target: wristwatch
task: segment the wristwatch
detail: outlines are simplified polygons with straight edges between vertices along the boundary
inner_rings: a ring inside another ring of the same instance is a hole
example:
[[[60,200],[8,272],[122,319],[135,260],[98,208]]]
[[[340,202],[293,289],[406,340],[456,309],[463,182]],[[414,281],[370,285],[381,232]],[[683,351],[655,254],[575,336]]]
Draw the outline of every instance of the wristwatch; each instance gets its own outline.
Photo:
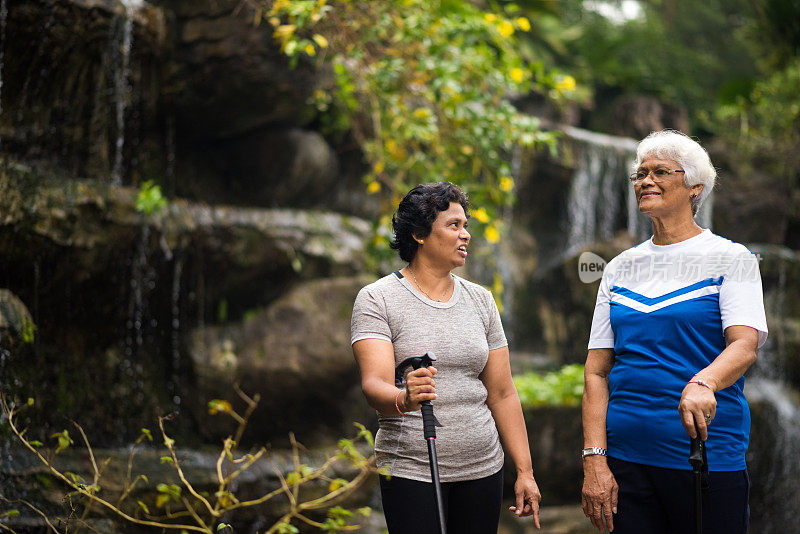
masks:
[[[604,448],[593,446],[591,447],[587,447],[582,450],[582,459],[594,455],[599,455],[606,456],[608,451]]]

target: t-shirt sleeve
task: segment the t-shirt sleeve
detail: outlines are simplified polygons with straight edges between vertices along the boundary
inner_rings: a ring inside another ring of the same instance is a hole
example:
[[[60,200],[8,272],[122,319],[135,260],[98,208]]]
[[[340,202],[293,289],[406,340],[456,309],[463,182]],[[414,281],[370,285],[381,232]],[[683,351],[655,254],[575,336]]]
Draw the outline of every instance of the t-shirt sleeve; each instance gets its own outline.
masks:
[[[607,266],[601,281],[598,291],[592,322],[590,336],[588,345],[588,349],[614,348],[614,334],[611,326],[610,317],[610,300],[609,279],[607,275],[609,270]]]
[[[730,326],[739,325],[751,327],[758,331],[758,347],[762,347],[767,338],[768,331],[763,299],[762,283],[758,263],[758,257],[742,246],[742,250],[737,254],[722,282],[719,299],[721,319],[723,330]]]
[[[366,287],[360,290],[356,298],[351,319],[351,345],[360,340],[367,339],[382,339],[391,342],[392,338],[387,316],[385,302],[381,295],[373,289]]]
[[[489,319],[487,323],[487,329],[486,333],[489,351],[507,346],[508,344],[502,324],[498,308],[494,299],[491,293],[487,291],[487,303],[489,315]]]

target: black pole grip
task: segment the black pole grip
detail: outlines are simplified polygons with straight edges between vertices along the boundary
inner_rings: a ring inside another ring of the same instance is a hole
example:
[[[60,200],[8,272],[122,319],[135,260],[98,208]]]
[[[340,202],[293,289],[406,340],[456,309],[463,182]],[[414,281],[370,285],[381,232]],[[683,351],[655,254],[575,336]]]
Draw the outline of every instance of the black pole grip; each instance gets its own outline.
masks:
[[[435,428],[438,422],[433,413],[433,404],[429,401],[423,401],[421,404],[421,409],[423,421],[423,430],[425,439],[436,438],[436,432]]]

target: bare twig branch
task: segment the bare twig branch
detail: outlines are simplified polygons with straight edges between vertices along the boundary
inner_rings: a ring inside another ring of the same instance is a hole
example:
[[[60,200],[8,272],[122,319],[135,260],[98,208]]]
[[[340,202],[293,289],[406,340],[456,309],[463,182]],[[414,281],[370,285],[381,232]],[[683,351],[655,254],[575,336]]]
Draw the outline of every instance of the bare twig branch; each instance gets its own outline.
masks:
[[[193,525],[176,525],[144,520],[139,519],[131,516],[112,504],[100,497],[88,491],[72,481],[53,466],[52,462],[43,456],[20,432],[14,420],[15,410],[8,405],[4,395],[0,395],[0,404],[8,416],[8,422],[12,432],[23,445],[27,449],[32,452],[47,469],[54,476],[76,492],[106,508],[123,519],[132,523],[145,526],[150,526],[165,529],[194,531],[207,533],[209,531]]]
[[[173,461],[173,465],[175,468],[181,481],[190,493],[203,504],[211,515],[216,518],[220,516],[219,512],[212,507],[209,501],[197,492],[192,485],[186,478],[181,467],[174,449],[173,440],[167,436],[163,423],[164,417],[159,417],[158,422],[164,441],[165,445],[169,451]]]

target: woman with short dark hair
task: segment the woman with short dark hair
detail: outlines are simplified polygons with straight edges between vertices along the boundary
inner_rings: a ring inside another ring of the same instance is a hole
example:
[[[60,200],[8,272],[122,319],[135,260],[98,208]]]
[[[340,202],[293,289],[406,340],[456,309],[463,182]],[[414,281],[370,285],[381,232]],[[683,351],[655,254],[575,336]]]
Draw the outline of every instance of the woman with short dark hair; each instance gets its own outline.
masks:
[[[667,130],[651,134],[638,145],[636,167],[630,177],[640,211],[652,219],[653,237],[619,255],[606,265],[596,300],[586,363],[583,403],[584,451],[583,511],[595,527],[621,534],[636,533],[665,534],[695,532],[691,466],[688,461],[691,437],[705,440],[709,470],[703,510],[704,533],[743,534],[747,532],[749,482],[745,461],[751,417],[743,390],[745,371],[755,362],[757,351],[767,339],[767,327],[757,258],[744,246],[718,236],[696,225],[694,216],[713,188],[716,173],[707,153],[696,141],[679,132]]]
[[[391,245],[409,265],[363,288],[355,301],[351,326],[351,342],[361,373],[362,389],[368,402],[379,413],[379,427],[374,445],[379,466],[391,472],[391,478],[380,478],[383,507],[390,534],[421,534],[438,532],[427,449],[423,436],[420,403],[427,400],[435,402],[436,416],[443,426],[437,430],[437,448],[447,527],[450,532],[497,533],[502,494],[503,442],[516,467],[515,505],[510,508],[519,516],[532,516],[538,529],[540,492],[534,479],[526,429],[519,398],[511,377],[508,346],[494,299],[487,289],[452,274],[452,270],[465,264],[469,242],[467,197],[459,188],[448,182],[417,185],[402,199],[393,218],[395,236]],[[404,389],[395,388],[394,367],[407,358],[429,352],[436,353],[436,366],[409,372]]]

